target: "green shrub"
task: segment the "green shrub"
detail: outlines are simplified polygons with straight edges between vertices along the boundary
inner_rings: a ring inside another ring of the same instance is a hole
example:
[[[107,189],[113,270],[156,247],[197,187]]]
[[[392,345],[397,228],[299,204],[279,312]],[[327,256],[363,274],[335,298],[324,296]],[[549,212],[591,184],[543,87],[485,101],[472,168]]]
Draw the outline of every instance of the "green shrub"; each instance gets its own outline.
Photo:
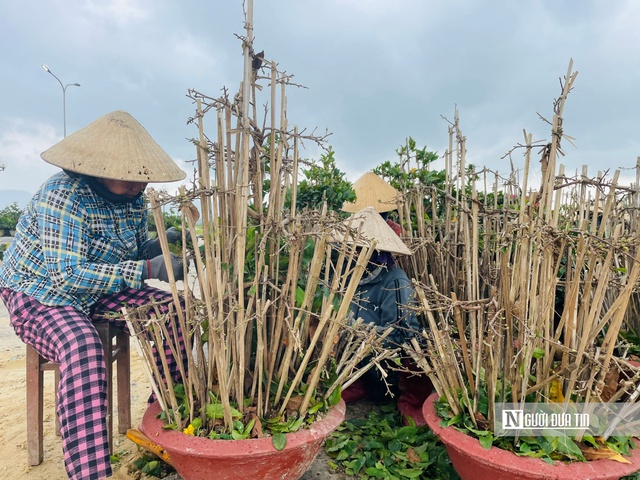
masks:
[[[345,179],[345,173],[336,167],[335,162],[334,153],[331,149],[325,154],[321,155],[320,163],[315,163],[302,170],[305,178],[298,184],[298,188],[296,205],[298,209],[320,209],[326,201],[329,210],[338,211],[342,208],[344,202],[354,202],[356,198],[351,182]]]
[[[17,202],[15,202],[0,211],[0,229],[15,230],[20,216],[22,211],[18,206]]]
[[[182,224],[181,217],[180,215],[175,213],[172,208],[170,213],[164,212],[162,213],[166,230],[171,227],[181,228]],[[148,226],[149,232],[156,232],[157,230],[154,217],[150,212],[148,219]]]

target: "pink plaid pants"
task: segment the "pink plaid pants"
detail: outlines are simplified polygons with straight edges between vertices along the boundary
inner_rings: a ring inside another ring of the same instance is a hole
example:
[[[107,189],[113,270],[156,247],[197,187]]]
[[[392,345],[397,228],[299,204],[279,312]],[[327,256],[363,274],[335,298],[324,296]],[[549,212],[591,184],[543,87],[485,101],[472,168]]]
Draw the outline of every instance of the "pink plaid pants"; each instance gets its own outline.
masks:
[[[97,321],[112,321],[120,328],[127,330],[126,322],[104,315],[109,312],[120,312],[122,306],[141,306],[153,301],[166,305],[173,301],[169,292],[150,287],[138,290],[126,289],[116,294],[105,296],[93,306],[92,314],[88,316],[69,306],[47,306],[24,294],[7,289],[0,291],[0,296],[8,309],[11,323],[17,335],[26,343],[32,346],[46,359],[60,364],[60,383],[58,393],[58,412],[63,447],[65,467],[69,478],[73,480],[100,480],[112,475],[106,422],[107,412],[107,395],[106,368],[101,341],[92,322]],[[165,344],[164,349],[173,378],[179,378],[178,367],[169,347]],[[186,362],[182,332],[172,332],[169,325],[169,330],[179,342],[184,366]],[[154,351],[156,363],[161,367],[160,356]]]

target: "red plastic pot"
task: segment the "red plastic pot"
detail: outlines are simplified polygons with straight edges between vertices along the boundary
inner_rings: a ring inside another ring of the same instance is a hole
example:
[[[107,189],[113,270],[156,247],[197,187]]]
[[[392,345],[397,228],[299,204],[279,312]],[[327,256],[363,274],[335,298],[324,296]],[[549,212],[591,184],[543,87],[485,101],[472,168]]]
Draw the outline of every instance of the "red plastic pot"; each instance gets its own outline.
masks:
[[[161,409],[156,402],[148,408],[144,415],[139,428],[152,441],[163,448],[169,454],[171,463],[184,480],[235,480],[242,478],[249,480],[298,480],[313,462],[319,451],[325,438],[338,427],[345,417],[345,403],[341,401],[310,427],[287,435],[287,446],[279,452],[275,449],[270,438],[239,440],[214,440],[186,435],[181,432],[163,429],[165,423],[156,417]]]
[[[494,447],[488,450],[484,449],[476,439],[463,433],[452,427],[439,427],[442,419],[437,416],[433,405],[439,396],[435,393],[428,397],[423,406],[423,414],[428,425],[444,444],[454,468],[463,480],[615,480],[640,470],[640,448],[632,449],[630,457],[626,457],[631,463],[627,464],[605,459],[586,462],[574,462],[570,463],[558,462],[553,466],[540,459],[518,456],[511,452]]]

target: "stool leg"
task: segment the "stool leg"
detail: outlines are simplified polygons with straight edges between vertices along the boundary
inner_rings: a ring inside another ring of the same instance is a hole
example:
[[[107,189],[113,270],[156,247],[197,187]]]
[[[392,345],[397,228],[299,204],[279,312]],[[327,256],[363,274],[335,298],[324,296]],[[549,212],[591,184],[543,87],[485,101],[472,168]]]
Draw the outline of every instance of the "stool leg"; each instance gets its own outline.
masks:
[[[41,464],[43,460],[43,372],[40,367],[41,359],[37,351],[32,347],[27,345],[26,359],[27,407],[27,448],[29,465],[33,466]]]
[[[58,407],[58,396],[60,377],[60,370],[58,365],[54,370],[55,400],[55,412],[54,419],[55,429],[55,433],[57,436],[61,436],[60,426],[60,422],[59,420],[57,411]]]
[[[118,401],[118,432],[122,434],[126,434],[131,425],[130,377],[130,343],[129,334],[124,331],[119,331],[116,335],[116,347],[118,351],[117,356],[117,379]]]
[[[106,370],[107,388],[107,403],[108,407],[107,418],[107,427],[110,451],[113,453],[113,419],[112,415],[113,411],[113,397],[112,374],[112,337],[109,323],[98,323],[95,324],[103,346]]]

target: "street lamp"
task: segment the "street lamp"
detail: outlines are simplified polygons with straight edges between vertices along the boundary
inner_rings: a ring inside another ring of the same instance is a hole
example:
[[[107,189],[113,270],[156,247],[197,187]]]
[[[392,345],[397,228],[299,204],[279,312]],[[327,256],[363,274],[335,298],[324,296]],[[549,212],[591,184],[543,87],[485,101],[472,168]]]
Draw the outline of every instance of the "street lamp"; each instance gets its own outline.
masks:
[[[64,137],[66,137],[66,88],[69,86],[75,86],[79,87],[82,86],[78,83],[65,84],[51,71],[47,65],[42,65],[43,69],[54,77],[59,83],[62,89],[63,95],[63,119]]]

